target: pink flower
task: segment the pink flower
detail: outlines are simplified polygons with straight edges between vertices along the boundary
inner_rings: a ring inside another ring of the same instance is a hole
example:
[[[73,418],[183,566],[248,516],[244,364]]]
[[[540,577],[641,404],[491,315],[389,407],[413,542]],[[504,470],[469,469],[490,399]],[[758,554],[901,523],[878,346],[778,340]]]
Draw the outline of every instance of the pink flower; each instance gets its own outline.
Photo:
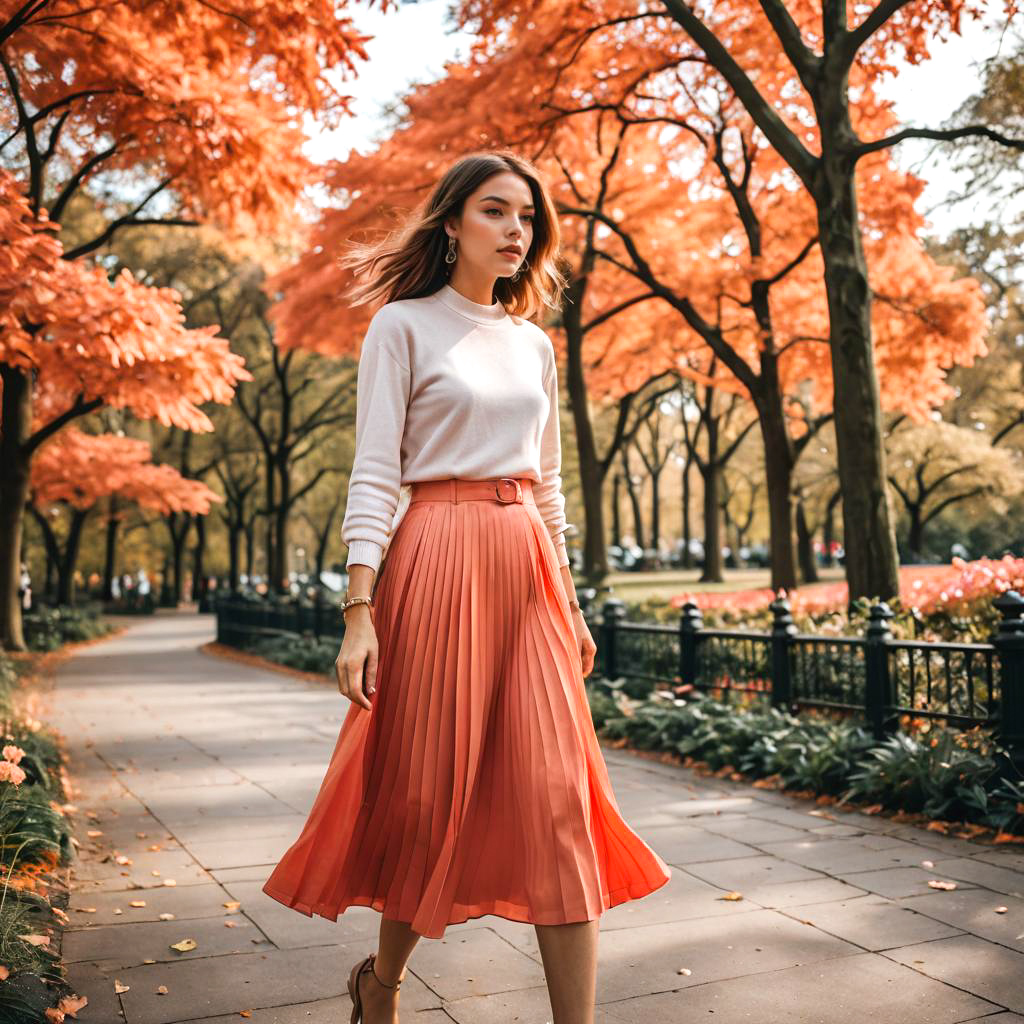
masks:
[[[3,758],[12,763],[18,764],[26,752],[19,747],[14,745],[5,745],[2,750]]]
[[[0,762],[0,781],[7,781],[11,782],[16,786],[21,784],[26,777],[25,771],[7,759]]]

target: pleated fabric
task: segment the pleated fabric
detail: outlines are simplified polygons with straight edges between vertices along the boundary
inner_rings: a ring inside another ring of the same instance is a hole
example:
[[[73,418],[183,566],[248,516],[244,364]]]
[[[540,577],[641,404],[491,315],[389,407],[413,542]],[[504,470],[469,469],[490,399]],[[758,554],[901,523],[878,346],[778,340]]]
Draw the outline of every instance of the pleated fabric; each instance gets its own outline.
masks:
[[[413,500],[395,530],[376,580],[374,620],[379,657],[371,711],[351,703],[322,783],[303,830],[268,877],[262,891],[288,907],[334,920],[350,905],[368,906],[428,937],[441,938],[447,925],[486,915],[543,925],[593,920],[609,907],[650,894],[670,880],[669,866],[622,820],[589,710],[574,629],[552,541],[533,499],[531,481],[522,477],[523,503],[492,500]]]

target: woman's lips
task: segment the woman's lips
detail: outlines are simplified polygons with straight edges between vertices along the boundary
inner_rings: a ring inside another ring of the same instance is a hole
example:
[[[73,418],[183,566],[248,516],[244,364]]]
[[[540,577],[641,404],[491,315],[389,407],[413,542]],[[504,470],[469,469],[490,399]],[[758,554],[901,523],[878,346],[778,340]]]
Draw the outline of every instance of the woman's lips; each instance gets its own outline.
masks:
[[[519,259],[521,254],[520,253],[508,250],[500,250],[498,254],[504,255],[510,257],[514,259]]]

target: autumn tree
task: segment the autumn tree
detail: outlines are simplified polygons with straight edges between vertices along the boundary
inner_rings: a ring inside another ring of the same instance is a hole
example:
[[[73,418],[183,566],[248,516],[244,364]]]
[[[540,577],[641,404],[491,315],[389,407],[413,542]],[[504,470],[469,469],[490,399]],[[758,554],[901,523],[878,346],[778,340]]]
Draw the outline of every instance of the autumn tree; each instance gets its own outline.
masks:
[[[996,514],[1006,514],[1008,498],[1024,489],[1024,461],[1020,452],[994,446],[983,431],[940,421],[922,425],[902,425],[891,433],[888,441],[890,456],[890,481],[904,508],[907,522],[906,548],[913,559],[919,560],[924,551],[925,530],[931,522],[947,510],[977,498],[984,498],[989,508]]]
[[[175,509],[202,516],[209,514],[211,503],[221,501],[220,497],[200,482],[182,477],[173,467],[152,463],[150,445],[138,439],[113,435],[92,435],[69,426],[41,449],[31,468],[30,509],[41,532],[49,558],[57,568],[59,603],[70,604],[73,600],[73,581],[83,530],[92,514],[111,499],[163,514]],[[65,537],[62,545],[52,521],[52,512],[66,509]]]
[[[0,379],[3,389],[3,422],[0,437],[0,608],[5,645],[23,648],[20,607],[16,599],[24,511],[29,494],[32,459],[70,422],[104,406],[130,409],[135,415],[202,431],[213,427],[199,404],[231,401],[235,384],[248,376],[240,357],[234,355],[213,328],[185,329],[176,291],[141,286],[126,269],[111,283],[102,268],[85,266],[84,261],[62,259],[59,243],[51,236],[45,215],[36,219],[12,178],[0,171],[0,188],[6,188],[5,202],[0,202],[0,236],[5,262],[0,267],[0,317]]]
[[[557,327],[564,338],[565,382],[573,415],[587,523],[587,572],[599,576],[604,565],[603,484],[617,447],[604,459],[597,451],[589,406],[604,395],[598,378],[607,374],[612,398],[623,375],[671,373],[694,346],[711,348],[756,404],[765,445],[773,523],[773,583],[793,585],[791,475],[795,454],[789,429],[791,395],[805,379],[832,398],[827,302],[815,207],[807,193],[795,188],[791,171],[726,86],[695,93],[685,75],[693,60],[678,53],[678,35],[640,32],[649,19],[638,17],[635,35],[622,35],[635,12],[625,13],[613,32],[589,7],[474,3],[462,9],[481,35],[466,66],[449,65],[445,79],[406,96],[401,127],[374,152],[328,168],[327,184],[345,199],[342,209],[326,212],[300,265],[282,277],[284,335],[326,347],[351,328],[326,301],[341,285],[331,257],[349,233],[383,227],[381,210],[408,208],[428,189],[441,166],[464,149],[507,144],[531,153],[549,175],[562,217],[571,282]],[[912,207],[920,183],[891,169],[880,155],[862,178],[880,254],[875,272],[890,285],[890,308],[879,313],[879,350],[890,346],[888,397],[920,413],[941,397],[943,367],[980,354],[980,301],[968,282],[953,282],[949,272],[931,265],[913,238],[921,220]],[[877,122],[889,115],[868,93],[863,116]],[[450,113],[440,126],[436,109]],[[685,179],[673,168],[693,169]]]
[[[4,0],[0,5],[0,61],[6,88],[0,95],[5,175],[0,213],[0,289],[7,298],[0,348],[3,391],[0,455],[0,631],[6,646],[23,647],[16,594],[22,525],[32,454],[69,421],[105,403],[193,429],[209,429],[197,402],[228,399],[240,369],[210,332],[182,333],[170,291],[146,297],[133,277],[120,274],[112,284],[81,259],[100,250],[119,232],[143,224],[193,225],[208,219],[237,234],[287,232],[297,223],[298,197],[315,172],[301,150],[305,114],[331,125],[348,112],[348,99],[335,84],[338,68],[353,70],[364,43],[336,4],[323,0],[301,5],[275,0],[254,7],[233,0],[215,5],[189,0],[159,4],[119,0],[98,7],[80,0]],[[92,229],[63,239],[61,248],[41,240],[49,226],[61,226],[75,203],[94,211]],[[63,396],[56,409],[35,408],[37,387],[44,402]]]

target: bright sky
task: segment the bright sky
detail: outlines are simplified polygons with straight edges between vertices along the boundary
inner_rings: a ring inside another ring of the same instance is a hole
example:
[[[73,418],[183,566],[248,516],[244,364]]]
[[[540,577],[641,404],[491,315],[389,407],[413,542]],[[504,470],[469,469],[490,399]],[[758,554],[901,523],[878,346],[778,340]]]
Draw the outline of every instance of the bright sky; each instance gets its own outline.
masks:
[[[432,80],[443,74],[445,61],[464,59],[468,51],[469,34],[453,32],[446,18],[450,0],[421,0],[384,14],[357,4],[347,8],[359,29],[375,37],[366,46],[370,62],[359,62],[359,77],[343,84],[355,99],[352,105],[355,115],[334,132],[324,132],[310,142],[306,150],[313,159],[343,158],[353,148],[365,154],[373,148],[375,135],[383,129],[380,106],[407,92],[415,82]],[[915,68],[910,66],[881,91],[896,104],[896,111],[908,126],[936,126],[978,87],[977,64],[997,51],[1000,43],[998,24],[968,23],[961,35],[934,46],[932,60]],[[922,201],[922,211],[931,211],[931,221],[939,234],[978,215],[978,209],[962,204],[952,209],[934,209],[958,183],[942,157],[927,158],[933,144],[915,140],[899,144],[898,161],[930,181]]]

